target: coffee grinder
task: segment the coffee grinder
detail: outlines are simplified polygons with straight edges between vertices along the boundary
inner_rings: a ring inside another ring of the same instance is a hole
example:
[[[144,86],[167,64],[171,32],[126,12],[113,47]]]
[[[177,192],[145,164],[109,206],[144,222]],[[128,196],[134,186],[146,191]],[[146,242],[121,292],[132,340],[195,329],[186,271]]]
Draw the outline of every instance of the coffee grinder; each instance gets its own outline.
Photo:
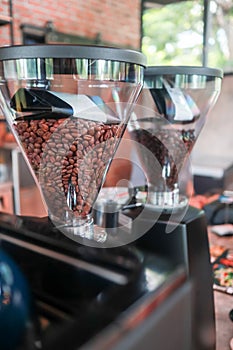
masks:
[[[142,89],[145,58],[141,53],[129,50],[94,46],[60,45],[31,45],[29,46],[16,46],[2,48],[0,53],[1,101],[1,106],[7,121],[20,147],[35,180],[41,190],[49,215],[55,226],[71,239],[89,244],[106,240],[106,231],[94,226],[91,213],[96,198],[103,184],[106,173],[126,127],[133,105]]]
[[[166,252],[175,259],[186,266],[187,272],[193,285],[193,312],[192,316],[193,348],[199,350],[214,349],[215,339],[215,329],[212,278],[212,268],[210,262],[206,220],[203,212],[188,205],[188,199],[183,184],[185,176],[182,170],[190,166],[189,156],[197,138],[205,122],[209,110],[215,103],[221,89],[222,71],[203,67],[183,67],[158,66],[147,68],[145,74],[145,85],[129,124],[129,130],[134,141],[147,179],[147,195],[144,199],[144,205],[138,216],[134,214],[133,231],[139,234],[143,233],[136,243],[142,246],[150,244],[152,249]]]

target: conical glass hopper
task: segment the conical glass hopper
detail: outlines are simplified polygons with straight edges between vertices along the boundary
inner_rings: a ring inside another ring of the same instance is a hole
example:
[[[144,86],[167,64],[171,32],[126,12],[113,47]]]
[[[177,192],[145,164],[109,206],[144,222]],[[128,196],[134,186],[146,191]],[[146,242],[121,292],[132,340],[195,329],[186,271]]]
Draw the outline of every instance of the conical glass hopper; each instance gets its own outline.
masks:
[[[106,173],[126,127],[133,105],[137,99],[142,88],[145,62],[145,57],[140,53],[136,51],[94,46],[62,45],[7,46],[0,49],[0,105],[41,191],[48,209],[49,217],[58,228],[71,239],[80,241],[80,237],[86,239],[97,241],[103,241],[107,238],[104,230],[95,230],[92,218],[92,208],[97,196],[104,181]]]
[[[144,77],[145,84],[130,121],[129,128],[132,138],[137,142],[139,156],[142,161],[142,166],[147,177],[149,192],[148,199],[148,205],[161,210],[170,212],[172,210],[182,208],[187,205],[188,201],[185,191],[181,190],[181,186],[185,188],[184,183],[185,179],[190,178],[188,171],[185,175],[184,169],[189,170],[189,155],[205,122],[208,113],[210,109],[215,103],[221,88],[222,72],[221,70],[204,67],[180,66],[157,66],[147,68]]]

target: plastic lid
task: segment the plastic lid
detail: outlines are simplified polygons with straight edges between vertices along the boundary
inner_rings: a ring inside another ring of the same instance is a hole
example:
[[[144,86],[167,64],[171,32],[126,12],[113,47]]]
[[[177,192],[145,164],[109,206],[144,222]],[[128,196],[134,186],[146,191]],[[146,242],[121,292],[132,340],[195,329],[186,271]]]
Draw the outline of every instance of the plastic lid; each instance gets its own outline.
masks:
[[[95,59],[117,61],[136,64],[139,65],[146,66],[146,57],[142,53],[137,51],[117,48],[112,47],[96,46],[75,45],[63,44],[46,44],[44,45],[21,45],[9,46],[0,48],[0,60],[8,60],[38,58],[66,58]]]
[[[203,66],[151,66],[147,67],[144,73],[145,78],[147,77],[151,77],[161,75],[196,75],[209,76],[223,78],[223,72],[221,69],[205,67]]]

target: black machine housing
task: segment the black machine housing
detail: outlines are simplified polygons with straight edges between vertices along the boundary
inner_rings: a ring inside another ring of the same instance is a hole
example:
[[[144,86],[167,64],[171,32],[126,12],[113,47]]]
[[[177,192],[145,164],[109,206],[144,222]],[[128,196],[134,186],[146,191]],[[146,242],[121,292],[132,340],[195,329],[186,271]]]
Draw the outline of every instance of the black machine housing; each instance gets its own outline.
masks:
[[[42,349],[65,349],[101,350],[105,349],[118,350],[142,349],[181,350],[215,350],[215,330],[212,281],[212,273],[209,254],[205,215],[202,211],[190,207],[182,221],[178,224],[174,222],[174,230],[170,233],[166,233],[168,222],[167,215],[162,215],[150,230],[135,242],[123,247],[104,249],[86,247],[68,239],[55,228],[48,218],[36,218],[0,214],[0,245],[19,265],[28,280],[35,303],[30,327],[24,337],[24,342],[18,350],[36,349],[35,345],[39,342]],[[141,230],[149,220],[153,220],[153,212],[146,209],[139,223],[132,230]],[[134,217],[139,209],[125,211],[125,215]]]

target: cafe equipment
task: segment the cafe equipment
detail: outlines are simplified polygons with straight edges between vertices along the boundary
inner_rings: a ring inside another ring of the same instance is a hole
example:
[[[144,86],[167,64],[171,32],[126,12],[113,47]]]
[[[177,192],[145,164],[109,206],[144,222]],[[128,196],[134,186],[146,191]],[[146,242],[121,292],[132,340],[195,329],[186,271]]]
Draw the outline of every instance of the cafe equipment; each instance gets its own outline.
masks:
[[[139,242],[153,246],[158,245],[160,251],[169,251],[170,256],[182,257],[185,251],[186,258],[179,260],[187,269],[187,273],[193,285],[192,298],[193,307],[192,316],[192,348],[197,349],[215,349],[215,333],[212,268],[210,263],[207,230],[207,222],[204,212],[188,206],[188,198],[180,191],[182,167],[189,161],[189,156],[197,138],[205,122],[209,110],[213,107],[220,92],[222,76],[221,70],[202,67],[159,67],[148,67],[145,73],[145,85],[129,126],[132,137],[137,143],[138,149],[147,178],[148,195],[143,209],[139,215],[134,216],[132,227],[134,234],[142,235]],[[143,236],[142,232],[147,232]]]
[[[131,197],[123,207],[115,206],[119,212],[119,222],[124,217],[127,225],[120,224],[108,230],[108,235],[91,246],[88,225],[83,232],[87,237],[75,241],[66,234],[55,216],[65,213],[67,222],[74,217],[70,208],[78,199],[69,180],[67,195],[59,197],[63,206],[56,207],[56,197],[50,197],[50,179],[46,174],[47,169],[56,170],[56,156],[64,156],[74,148],[66,150],[67,141],[62,147],[63,139],[69,139],[70,124],[73,120],[78,130],[78,118],[74,117],[77,106],[65,87],[79,87],[81,95],[95,96],[101,93],[104,104],[95,99],[90,111],[102,118],[110,119],[115,126],[117,116],[132,112],[131,103],[139,92],[141,84],[141,56],[123,55],[122,51],[113,50],[107,61],[106,52],[98,49],[84,51],[85,57],[74,60],[78,53],[74,48],[68,55],[67,47],[56,48],[47,56],[55,58],[47,60],[43,50],[37,47],[32,58],[30,48],[4,48],[0,50],[1,104],[14,133],[22,146],[22,150],[26,155],[26,149],[20,137],[31,137],[26,129],[22,132],[18,122],[25,122],[24,118],[37,118],[33,130],[37,132],[41,116],[47,121],[56,119],[56,130],[50,128],[50,137],[39,160],[41,168],[36,178],[48,203],[49,217],[39,218],[0,214],[0,245],[18,264],[29,281],[35,304],[34,317],[17,350],[39,349],[126,350],[157,349],[166,350],[215,350],[214,314],[211,273],[205,217],[199,210],[189,207],[181,219],[177,211],[170,221],[170,212],[166,210],[159,216],[153,206],[135,202]],[[129,63],[115,65],[124,68],[116,79],[108,79],[114,60],[123,58]],[[31,159],[28,153],[26,158],[31,167],[38,165],[38,156]],[[101,80],[87,80],[87,73],[94,71]],[[60,179],[67,175],[67,160],[65,158],[63,171],[57,175]],[[84,76],[77,74],[77,67],[84,69]],[[88,110],[82,114],[85,125],[88,115]],[[60,125],[56,118],[61,112],[63,117]],[[53,100],[52,106],[47,106],[48,96]],[[90,172],[95,163],[92,153]],[[106,232],[106,227],[99,227],[99,233]],[[109,105],[106,94],[114,101]],[[57,137],[60,142],[54,153]],[[54,57],[57,50],[61,52],[58,58]],[[111,88],[119,83],[120,89]],[[85,106],[91,102],[84,98]],[[55,193],[60,187],[55,183]],[[98,54],[100,61],[93,59]],[[41,126],[46,133],[47,126]],[[32,59],[41,54],[42,58]],[[61,60],[64,54],[68,59]],[[35,78],[35,66],[38,73]],[[48,74],[45,79],[45,67]],[[41,97],[42,90],[46,94]],[[88,85],[84,91],[83,86]]]
[[[179,66],[157,66],[152,67],[148,67],[145,72],[145,85],[131,122],[129,126],[132,137],[138,144],[138,153],[142,160],[142,165],[147,176],[149,191],[149,204],[158,209],[170,211],[187,206],[186,188],[184,183],[191,168],[189,156],[206,120],[206,117],[210,109],[215,103],[220,91],[222,74],[220,70],[205,67]],[[154,163],[154,167],[150,166]]]
[[[74,240],[106,241],[106,232],[102,229],[94,228],[91,212],[97,196],[105,178],[106,173],[126,127],[133,105],[138,96],[143,84],[143,72],[145,64],[145,57],[139,52],[114,48],[87,46],[63,45],[32,45],[28,46],[16,46],[0,48],[0,84],[1,90],[0,103],[7,121],[18,143],[44,198],[51,219],[60,230]]]
[[[26,276],[35,305],[28,327],[22,335],[22,344],[13,350],[49,349],[116,350],[153,350],[155,345],[161,350],[215,350],[215,329],[211,269],[209,255],[205,216],[199,210],[190,207],[182,221],[170,223],[170,233],[166,232],[168,221],[165,214],[155,224],[153,212],[142,208],[126,211],[124,215],[134,219],[131,234],[122,228],[118,235],[129,235],[146,230],[148,231],[133,243],[113,248],[103,249],[82,245],[69,239],[57,229],[48,217],[40,218],[26,217],[0,213],[0,247],[11,256]]]

